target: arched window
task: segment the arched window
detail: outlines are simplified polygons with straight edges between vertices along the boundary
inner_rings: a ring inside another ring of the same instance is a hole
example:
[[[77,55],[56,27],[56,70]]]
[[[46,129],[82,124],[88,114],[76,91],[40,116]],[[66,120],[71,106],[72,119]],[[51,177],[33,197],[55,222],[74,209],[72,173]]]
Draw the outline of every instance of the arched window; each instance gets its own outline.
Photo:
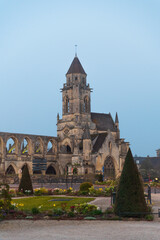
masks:
[[[47,145],[47,153],[52,153],[52,146],[53,148],[52,143],[50,140]]]
[[[112,151],[112,143],[110,141],[108,144],[109,150],[110,155]]]
[[[55,175],[56,175],[56,171],[54,167],[51,165],[47,168],[46,173],[46,174]]]
[[[67,153],[71,153],[71,148],[68,144],[66,147],[66,149]]]
[[[8,175],[12,175],[16,174],[14,169],[12,165],[8,165],[10,166],[8,167],[5,174]]]
[[[70,111],[70,109],[69,98],[66,96],[64,100],[64,111],[65,113],[69,113]]]
[[[21,144],[21,153],[24,154],[28,154],[28,146],[29,148],[28,142],[26,138],[24,138]]]
[[[87,95],[84,99],[84,112],[87,112],[85,113],[89,112],[89,100]]]
[[[6,145],[6,152],[10,154],[12,154],[16,152],[16,144],[14,139],[13,138],[9,138]]]
[[[42,153],[43,148],[41,140],[39,138],[36,140],[35,147],[35,153],[38,154]]]
[[[114,179],[115,177],[115,169],[113,160],[111,156],[107,157],[107,158],[104,163],[104,175],[105,179]]]

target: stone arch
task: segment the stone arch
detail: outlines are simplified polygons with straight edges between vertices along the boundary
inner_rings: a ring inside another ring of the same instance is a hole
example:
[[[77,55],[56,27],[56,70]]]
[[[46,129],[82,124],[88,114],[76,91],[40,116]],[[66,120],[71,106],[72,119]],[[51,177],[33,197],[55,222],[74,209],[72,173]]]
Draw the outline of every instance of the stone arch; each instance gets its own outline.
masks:
[[[32,150],[31,148],[32,144],[31,143],[31,139],[27,137],[24,137],[22,141],[21,142],[21,154],[31,154]]]
[[[55,154],[57,150],[56,142],[54,140],[50,139],[47,143],[47,154]]]
[[[35,154],[42,154],[43,152],[43,142],[41,138],[39,137],[38,137],[35,142],[35,145],[34,150]]]
[[[61,151],[64,153],[68,154],[72,154],[72,149],[70,139],[66,138],[68,139],[63,140],[61,147]]]
[[[46,174],[51,175],[56,175],[56,173],[57,175],[56,170],[53,165],[49,165],[46,171]]]
[[[15,175],[16,173],[16,171],[13,165],[14,164],[10,164],[7,168],[5,172],[6,175]]]
[[[23,171],[25,165],[27,165],[29,173],[31,174],[31,169],[29,165],[30,164],[24,163],[20,169]]]
[[[113,157],[109,156],[107,157],[106,158],[104,162],[104,179],[115,179],[116,174],[115,170],[115,166]]]
[[[6,153],[11,154],[17,154],[18,152],[18,139],[17,138],[13,136],[9,136],[7,139],[6,144]]]

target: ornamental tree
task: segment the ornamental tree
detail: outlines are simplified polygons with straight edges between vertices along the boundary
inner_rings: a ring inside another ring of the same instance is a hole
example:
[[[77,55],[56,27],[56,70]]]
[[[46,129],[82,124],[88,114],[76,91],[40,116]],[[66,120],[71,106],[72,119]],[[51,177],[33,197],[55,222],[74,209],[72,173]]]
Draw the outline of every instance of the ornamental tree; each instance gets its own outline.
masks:
[[[27,165],[28,164],[25,164],[22,172],[22,177],[20,181],[19,188],[19,193],[21,190],[24,194],[28,194],[27,193],[33,194],[33,190],[32,183],[29,172]]]
[[[136,217],[144,215],[148,210],[145,199],[143,186],[137,166],[135,163],[130,149],[129,149],[126,157],[119,184],[118,186],[116,199],[115,206],[115,214],[130,217]]]

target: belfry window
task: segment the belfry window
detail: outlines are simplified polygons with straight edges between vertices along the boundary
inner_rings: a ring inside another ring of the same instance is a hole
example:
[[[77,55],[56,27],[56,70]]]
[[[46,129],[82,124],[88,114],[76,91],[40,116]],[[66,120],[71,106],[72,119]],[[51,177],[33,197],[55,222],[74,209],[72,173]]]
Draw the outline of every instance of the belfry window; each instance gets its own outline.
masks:
[[[89,112],[89,101],[87,95],[84,99],[84,112]]]
[[[65,99],[64,105],[65,104],[64,108],[65,106],[65,113],[69,113],[70,109],[69,102],[69,98],[67,96]]]

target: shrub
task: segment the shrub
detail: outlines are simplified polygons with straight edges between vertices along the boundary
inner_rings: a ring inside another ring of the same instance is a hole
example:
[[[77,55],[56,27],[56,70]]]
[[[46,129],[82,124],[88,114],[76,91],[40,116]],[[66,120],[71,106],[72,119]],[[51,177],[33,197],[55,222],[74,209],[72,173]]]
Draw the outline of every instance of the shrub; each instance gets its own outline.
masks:
[[[35,207],[33,207],[32,210],[32,214],[34,215],[39,214],[39,209]]]
[[[83,182],[85,183],[81,183],[80,187],[80,191],[83,192],[89,192],[89,188],[90,188],[94,185],[92,183],[88,182]]]
[[[19,192],[21,192],[21,191],[25,194],[31,193],[32,195],[33,193],[33,189],[31,180],[27,165],[26,163],[24,166],[24,168],[22,172],[22,176],[19,186]],[[28,192],[29,191],[31,192]]]
[[[61,208],[57,208],[56,210],[56,207],[53,211],[53,214],[57,216],[60,216],[64,214],[63,210]]]
[[[70,217],[75,217],[75,216],[74,212],[70,211],[72,212],[68,212],[67,216]]]
[[[98,182],[103,182],[103,176],[101,172],[100,174],[96,174],[95,178],[96,178]]]
[[[97,206],[85,203],[81,204],[75,204],[75,210],[74,211],[80,214],[86,214],[91,212],[95,210],[97,210]]]
[[[89,213],[90,216],[102,215],[103,214],[101,210],[100,209],[96,209],[90,212]]]
[[[122,172],[120,179],[120,182],[118,188],[115,205],[115,213],[118,215],[122,214],[123,216],[130,217],[139,217],[141,212],[144,212],[142,213],[148,212],[147,206],[145,200],[143,187],[136,164],[135,163],[130,149],[129,149],[127,154]],[[135,214],[138,213],[137,215]]]
[[[0,184],[0,200],[1,198],[0,204],[1,210],[8,211],[10,209],[11,205],[11,196],[9,192],[9,185],[7,184]]]
[[[150,214],[149,214],[145,216],[145,219],[148,221],[153,221],[154,220],[154,216]]]

